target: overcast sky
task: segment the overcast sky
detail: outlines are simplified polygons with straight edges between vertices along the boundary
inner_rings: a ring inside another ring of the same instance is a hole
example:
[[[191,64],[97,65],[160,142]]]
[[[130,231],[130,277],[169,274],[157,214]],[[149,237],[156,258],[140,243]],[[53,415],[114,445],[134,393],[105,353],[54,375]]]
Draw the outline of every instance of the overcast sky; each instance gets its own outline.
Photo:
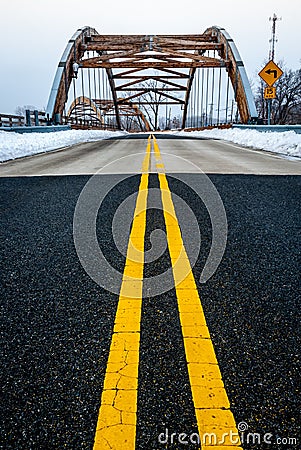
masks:
[[[55,72],[62,53],[68,41],[76,30],[86,25],[93,27],[101,34],[166,34],[201,33],[212,24],[224,27],[233,38],[243,59],[249,78],[258,79],[257,72],[262,68],[264,60],[268,58],[271,29],[269,18],[275,13],[283,19],[277,23],[276,61],[283,58],[289,68],[296,69],[300,66],[301,54],[300,48],[301,36],[300,18],[301,6],[300,0],[253,0],[249,1],[235,0],[192,0],[174,1],[154,0],[150,1],[126,0],[105,1],[97,0],[51,0],[47,1],[33,0],[7,0],[1,5],[0,28],[2,37],[0,51],[1,60],[0,81],[0,112],[13,114],[18,105],[33,105],[40,109],[46,107],[50,90]]]

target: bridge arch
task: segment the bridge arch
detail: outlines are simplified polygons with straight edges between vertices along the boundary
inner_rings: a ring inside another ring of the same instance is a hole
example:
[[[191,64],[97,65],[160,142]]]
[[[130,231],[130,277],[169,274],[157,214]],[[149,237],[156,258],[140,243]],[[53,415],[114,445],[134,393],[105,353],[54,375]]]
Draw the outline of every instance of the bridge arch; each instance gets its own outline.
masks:
[[[74,99],[69,107],[67,114],[67,121],[73,125],[78,127],[93,126],[98,126],[102,128],[107,128],[111,126],[106,125],[105,119],[107,115],[111,115],[115,108],[113,100],[96,100],[94,101],[87,97],[80,96]],[[142,112],[137,105],[130,102],[123,103],[119,109],[120,119],[124,129],[128,130],[127,124],[122,121],[124,115],[127,119],[132,116],[136,117],[138,121],[137,131],[151,131],[150,125],[144,114]]]
[[[158,116],[160,109],[165,108],[167,126],[167,110],[176,107],[181,110],[182,118],[181,124],[183,129],[187,124],[190,104],[190,117],[193,110],[192,102],[199,102],[200,90],[195,84],[201,70],[207,70],[207,85],[208,83],[208,69],[225,69],[232,86],[234,100],[237,105],[237,113],[242,123],[257,122],[257,113],[252,92],[242,59],[233,40],[223,27],[212,26],[200,35],[122,35],[100,35],[94,28],[86,27],[77,30],[67,44],[57,68],[46,111],[50,121],[59,122],[63,116],[67,116],[67,109],[76,98],[89,98],[89,104],[98,105],[107,100],[114,109],[114,120],[117,128],[122,128],[121,115],[127,113],[132,114],[134,110],[136,115],[140,117],[146,129],[151,126],[145,116],[150,118],[149,109]],[[81,80],[81,95],[76,95],[76,90],[79,90],[77,76],[79,72]],[[158,127],[157,118],[151,128]],[[211,109],[213,108],[213,92],[212,90]],[[208,85],[206,102],[209,102]],[[210,82],[214,85],[214,74]],[[194,107],[194,116],[198,108]],[[75,62],[78,69],[73,68]]]
[[[74,77],[74,73],[73,64],[81,60],[86,52],[88,43],[91,42],[92,37],[99,34],[94,28],[87,26],[77,30],[68,42],[57,68],[47,105],[46,114],[50,121],[56,122],[60,122],[63,115],[66,115],[66,104],[68,100],[68,95],[71,84]],[[106,71],[110,85],[116,113],[118,127],[121,127],[118,108],[117,107],[115,87],[112,76],[112,71],[108,68]]]
[[[239,110],[241,119],[245,123],[249,121],[257,121],[258,115],[253,95],[248,77],[244,65],[243,61],[237,48],[233,40],[227,31],[223,28],[216,26],[208,28],[205,32],[205,34],[217,34],[219,40],[223,45],[220,51],[220,56],[225,60],[229,60],[228,71],[231,82],[233,87]]]
[[[81,96],[74,99],[69,107],[67,114],[68,121],[74,119],[81,122],[85,123],[85,118],[86,114],[102,127],[104,124],[104,120],[101,111],[93,101],[87,97]]]

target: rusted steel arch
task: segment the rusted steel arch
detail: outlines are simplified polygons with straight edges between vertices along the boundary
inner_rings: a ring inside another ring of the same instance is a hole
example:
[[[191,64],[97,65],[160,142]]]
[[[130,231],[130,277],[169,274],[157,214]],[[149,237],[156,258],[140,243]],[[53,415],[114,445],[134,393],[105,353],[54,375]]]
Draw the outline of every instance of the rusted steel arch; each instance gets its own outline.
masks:
[[[226,67],[233,87],[241,119],[244,123],[257,118],[257,113],[253,97],[243,63],[233,41],[225,30],[216,26],[206,29],[204,34],[190,35],[99,35],[95,29],[88,27],[78,30],[68,43],[58,67],[47,107],[47,113],[50,119],[56,119],[56,115],[62,115],[67,98],[73,74],[73,62],[77,62],[81,68],[98,68],[106,71],[114,105],[117,126],[121,129],[120,113],[123,104],[128,104],[135,98],[140,105],[162,104],[180,105],[184,107],[183,121],[182,125],[185,126],[188,103],[195,72],[197,68],[203,68]],[[137,99],[150,91],[159,95],[151,100]],[[150,88],[146,86],[144,82],[151,79],[156,80],[158,84]],[[218,57],[204,56],[206,50],[217,52]],[[157,75],[144,73],[148,69],[160,71]],[[90,51],[94,52],[92,57],[85,55]],[[122,93],[117,99],[117,92]],[[184,94],[185,99],[180,96]]]
[[[50,94],[46,110],[46,116],[48,116],[50,120],[58,121],[58,115],[62,116],[64,110],[66,100],[67,102],[69,88],[72,80],[73,72],[73,63],[78,61],[84,54],[84,49],[82,46],[92,34],[97,34],[96,30],[89,27],[85,27],[77,30],[69,41],[63,53],[56,72]]]
[[[222,44],[216,49],[221,59],[221,66],[226,67],[233,89],[242,123],[257,122],[258,116],[253,95],[251,89],[249,81],[245,70],[244,65],[237,48],[233,40],[224,28],[214,26],[207,29],[204,34],[216,38],[218,43]],[[183,109],[182,128],[185,128],[186,123],[189,100],[194,77],[197,69],[193,66],[190,70],[185,99],[185,104]],[[201,54],[206,50],[197,50],[195,54]]]
[[[126,108],[127,106],[129,114],[128,115],[133,111],[134,112],[133,116],[134,115],[141,119],[144,124],[145,128],[145,131],[149,132],[150,130],[151,132],[151,128],[149,123],[142,111],[139,109],[138,105],[137,105],[130,102],[123,104],[123,111],[125,106]]]
[[[88,97],[81,96],[74,99],[74,100],[71,104],[68,111],[67,116],[69,119],[78,107],[84,107],[86,106],[90,108],[95,113],[95,117],[98,119],[102,126],[103,124],[104,126],[104,120],[100,110],[97,106],[94,101],[88,98]]]
[[[73,76],[73,63],[81,60],[88,47],[87,47],[93,36],[98,35],[98,32],[93,28],[87,26],[77,30],[69,41],[64,51],[58,66],[54,79],[49,98],[46,110],[46,116],[50,121],[59,122],[63,114]],[[111,90],[116,113],[116,118],[119,129],[121,127],[119,113],[117,103],[117,99],[112,70],[110,68],[106,68],[106,70]]]
[[[130,115],[138,117],[143,123],[145,127],[145,131],[151,131],[150,125],[147,119],[143,113],[136,104],[129,101],[122,101],[122,98],[116,98],[119,106],[119,115],[130,116]],[[111,111],[115,110],[115,106],[113,100],[95,100],[96,105],[102,110],[104,111],[104,115],[108,115]]]
[[[88,50],[97,52],[98,56],[82,60],[81,67],[110,69],[114,70],[113,78],[117,83],[114,90],[123,93],[123,97],[116,102],[120,110],[124,102],[129,102],[142,96],[137,102],[141,105],[184,105],[185,101],[179,96],[186,92],[190,82],[188,72],[189,68],[206,67],[219,67],[225,63],[218,58],[204,56],[202,50],[218,50],[221,45],[217,41],[217,37],[202,34],[192,35],[94,35],[88,45]],[[158,74],[147,74],[143,71],[148,69],[159,70]],[[155,96],[151,99],[142,98],[150,92]],[[146,85],[151,80],[155,80],[155,86]],[[197,49],[199,53],[195,54]]]
[[[253,122],[257,122],[258,118],[258,115],[255,103],[254,98],[244,65],[238,50],[233,40],[227,31],[223,28],[216,26],[214,26],[207,29],[204,33],[213,36],[217,35],[218,42],[223,44],[218,52],[221,58],[229,61],[229,65],[227,67],[228,75],[230,78],[233,88],[236,102],[237,102],[241,120],[244,123]]]
[[[98,120],[101,126],[105,126],[105,122],[104,119],[105,115],[109,115],[113,110],[115,113],[115,106],[113,100],[93,100],[87,97],[81,96],[75,99],[71,104],[68,111],[67,116],[69,120],[74,114],[78,119],[82,119],[79,114],[85,114],[85,108],[92,110],[95,114],[94,118]],[[142,111],[138,107],[137,105],[130,102],[121,104],[119,114],[121,115],[128,116],[136,116],[143,122],[145,129],[141,131],[152,131],[149,123]]]

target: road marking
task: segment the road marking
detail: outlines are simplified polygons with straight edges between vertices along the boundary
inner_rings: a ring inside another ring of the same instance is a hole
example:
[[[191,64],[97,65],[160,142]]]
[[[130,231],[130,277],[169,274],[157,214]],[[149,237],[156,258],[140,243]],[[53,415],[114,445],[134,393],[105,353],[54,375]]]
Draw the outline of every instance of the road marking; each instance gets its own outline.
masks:
[[[148,186],[148,174],[150,161],[151,143],[149,138],[146,150],[146,154],[142,166],[142,174],[136,204],[121,287],[106,371],[94,442],[93,450],[103,450],[107,449],[120,450],[131,450],[135,449],[136,429],[137,399],[141,314],[144,259],[144,243],[146,224],[146,217]]]
[[[181,232],[175,211],[167,179],[163,170],[164,166],[156,139],[154,137],[153,141],[155,157],[160,173],[158,172],[168,245],[172,267],[185,351],[192,394],[202,449],[226,450],[232,448],[241,449],[238,432],[233,414],[230,410],[230,403],[223,382],[198,292],[188,257],[183,242]]]
[[[150,135],[142,168],[142,172],[127,252],[126,260],[107,365],[93,449],[98,450],[135,450],[137,412],[137,398],[141,316],[144,258],[144,247],[148,186],[148,174],[150,166],[151,146],[151,137]],[[237,429],[223,382],[189,260],[183,242],[160,152],[156,139],[152,137],[161,193],[168,245],[172,267],[189,377],[202,450],[220,450],[241,449]]]

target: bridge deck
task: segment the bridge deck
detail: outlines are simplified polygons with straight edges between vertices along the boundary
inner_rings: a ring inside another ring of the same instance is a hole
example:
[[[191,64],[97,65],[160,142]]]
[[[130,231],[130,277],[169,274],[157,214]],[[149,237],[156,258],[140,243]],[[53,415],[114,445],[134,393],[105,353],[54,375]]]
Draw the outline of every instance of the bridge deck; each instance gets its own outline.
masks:
[[[187,139],[168,139],[158,133],[157,140],[147,140],[148,135],[92,143],[0,165],[1,176],[1,252],[5,257],[2,270],[1,305],[4,319],[2,379],[3,399],[3,423],[1,429],[6,448],[23,448],[29,443],[32,448],[84,448],[105,449],[142,449],[179,448],[182,441],[194,447],[198,441],[216,443],[215,450],[238,449],[237,431],[256,433],[262,441],[266,437],[276,449],[278,438],[298,439],[298,393],[300,368],[297,354],[300,347],[298,237],[301,163],[262,152],[245,149],[218,141]],[[207,273],[213,276],[205,283],[201,283],[208,259]],[[102,265],[97,248],[109,265]],[[104,165],[101,175],[89,176]],[[129,235],[134,243],[137,251],[129,246]],[[215,248],[215,259],[210,257],[210,248]],[[194,164],[210,174],[207,178]],[[95,226],[97,241],[92,240]]]

